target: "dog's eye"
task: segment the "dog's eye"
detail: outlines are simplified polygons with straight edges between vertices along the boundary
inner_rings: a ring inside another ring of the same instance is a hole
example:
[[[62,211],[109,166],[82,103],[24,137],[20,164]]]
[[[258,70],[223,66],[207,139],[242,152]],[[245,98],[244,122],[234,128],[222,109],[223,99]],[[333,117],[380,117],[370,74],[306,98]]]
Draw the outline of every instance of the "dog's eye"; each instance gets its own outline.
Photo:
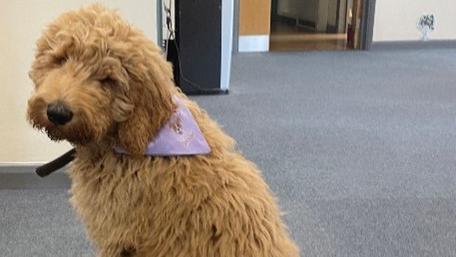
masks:
[[[59,56],[54,58],[56,59],[54,60],[57,65],[61,66],[65,64],[67,60],[68,59],[64,56]]]
[[[99,80],[99,82],[103,85],[111,85],[115,84],[115,80],[110,77],[106,77],[104,78]]]

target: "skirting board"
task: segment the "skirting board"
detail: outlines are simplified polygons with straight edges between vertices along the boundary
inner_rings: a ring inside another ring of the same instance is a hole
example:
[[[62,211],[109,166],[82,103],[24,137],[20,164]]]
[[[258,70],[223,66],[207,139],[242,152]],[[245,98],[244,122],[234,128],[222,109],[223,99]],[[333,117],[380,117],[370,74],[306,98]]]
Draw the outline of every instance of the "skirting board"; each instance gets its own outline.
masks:
[[[35,172],[36,167],[30,166],[0,166],[0,190],[5,189],[65,189],[65,190],[69,189],[71,184],[69,178],[67,174],[64,170],[60,170],[53,173],[46,177],[42,178],[38,176]]]
[[[373,42],[370,50],[393,50],[414,49],[421,49],[444,48],[456,48],[456,40],[431,40],[427,41],[387,41]]]
[[[239,41],[238,48],[239,52],[265,52],[269,51],[269,35],[243,35],[239,36]]]

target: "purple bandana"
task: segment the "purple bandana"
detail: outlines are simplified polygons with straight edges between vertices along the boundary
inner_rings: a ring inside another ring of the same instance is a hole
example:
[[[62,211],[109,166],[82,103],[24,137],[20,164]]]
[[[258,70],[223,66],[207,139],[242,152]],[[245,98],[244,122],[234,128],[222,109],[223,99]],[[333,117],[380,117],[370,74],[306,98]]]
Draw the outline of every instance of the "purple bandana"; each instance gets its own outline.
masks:
[[[209,145],[201,132],[193,116],[189,110],[178,97],[174,97],[173,99],[178,108],[166,124],[160,129],[155,139],[148,144],[145,155],[152,156],[168,156],[191,155],[207,154],[211,152]],[[123,154],[127,154],[126,150],[115,146],[114,151]]]

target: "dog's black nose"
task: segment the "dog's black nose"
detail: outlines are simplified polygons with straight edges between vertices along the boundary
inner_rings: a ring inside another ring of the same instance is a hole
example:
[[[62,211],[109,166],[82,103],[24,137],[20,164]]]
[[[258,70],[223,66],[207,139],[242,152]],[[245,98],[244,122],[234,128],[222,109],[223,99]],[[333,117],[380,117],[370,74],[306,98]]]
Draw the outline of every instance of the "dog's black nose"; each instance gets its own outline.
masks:
[[[47,116],[49,120],[50,121],[56,125],[63,125],[67,123],[72,119],[73,115],[73,114],[62,102],[58,101],[56,102],[50,103],[47,108]]]

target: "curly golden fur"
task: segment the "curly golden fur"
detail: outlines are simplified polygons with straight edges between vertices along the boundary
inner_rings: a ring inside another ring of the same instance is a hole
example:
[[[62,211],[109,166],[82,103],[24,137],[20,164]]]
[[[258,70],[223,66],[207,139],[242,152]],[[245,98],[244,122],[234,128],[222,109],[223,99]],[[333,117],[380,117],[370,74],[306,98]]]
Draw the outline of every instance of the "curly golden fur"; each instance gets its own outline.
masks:
[[[235,149],[235,142],[194,102],[190,100],[174,87],[171,65],[164,59],[160,50],[140,32],[123,21],[117,13],[98,5],[94,5],[66,13],[50,24],[37,43],[37,51],[30,75],[35,85],[35,90],[28,104],[28,119],[35,128],[43,130],[54,140],[67,140],[76,147],[76,158],[69,173],[72,180],[71,202],[86,226],[88,237],[95,243],[99,257],[165,257],[169,256],[194,257],[216,256],[225,257],[295,257],[299,255],[297,247],[289,237],[287,230],[281,220],[280,212],[275,200],[254,164],[242,157]],[[150,157],[142,155],[147,144],[170,117],[175,109],[172,99],[174,95],[180,96],[195,118],[212,151],[207,155],[164,157]],[[49,104],[58,101],[62,103],[74,113],[72,120],[63,125],[56,125],[48,120],[46,109]],[[113,152],[114,145],[128,150],[128,156]]]

